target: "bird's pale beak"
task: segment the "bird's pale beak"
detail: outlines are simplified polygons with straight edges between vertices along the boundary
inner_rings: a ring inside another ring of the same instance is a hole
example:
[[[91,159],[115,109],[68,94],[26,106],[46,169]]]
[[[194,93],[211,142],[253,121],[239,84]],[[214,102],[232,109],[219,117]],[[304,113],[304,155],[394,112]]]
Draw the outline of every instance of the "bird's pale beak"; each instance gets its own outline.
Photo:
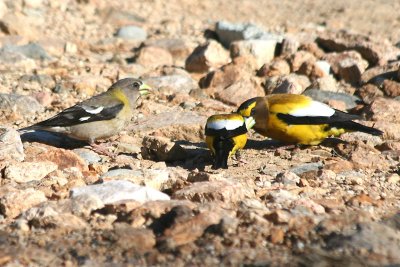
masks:
[[[141,96],[142,96],[146,95],[150,93],[152,88],[148,85],[144,83],[139,87],[139,92]]]
[[[250,130],[256,123],[255,119],[252,117],[245,117],[245,123],[247,130]]]

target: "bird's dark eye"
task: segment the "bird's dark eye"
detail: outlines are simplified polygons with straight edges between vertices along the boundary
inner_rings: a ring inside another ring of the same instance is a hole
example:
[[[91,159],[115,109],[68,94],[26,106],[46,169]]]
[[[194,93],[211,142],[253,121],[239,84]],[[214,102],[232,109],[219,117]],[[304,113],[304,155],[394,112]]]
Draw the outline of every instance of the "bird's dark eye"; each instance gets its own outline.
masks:
[[[250,115],[253,116],[255,115],[255,110],[253,109],[251,109]]]
[[[134,82],[133,85],[134,88],[139,88],[140,86],[139,82]]]

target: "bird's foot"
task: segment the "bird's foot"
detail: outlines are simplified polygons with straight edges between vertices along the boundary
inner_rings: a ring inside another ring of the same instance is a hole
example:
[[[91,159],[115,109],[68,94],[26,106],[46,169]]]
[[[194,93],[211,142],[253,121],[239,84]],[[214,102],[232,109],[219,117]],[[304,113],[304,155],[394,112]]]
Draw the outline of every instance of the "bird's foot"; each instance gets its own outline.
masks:
[[[93,151],[101,155],[102,155],[112,158],[110,159],[115,159],[117,157],[118,153],[116,153],[109,150],[111,149],[103,144],[101,144],[91,143],[90,146]]]

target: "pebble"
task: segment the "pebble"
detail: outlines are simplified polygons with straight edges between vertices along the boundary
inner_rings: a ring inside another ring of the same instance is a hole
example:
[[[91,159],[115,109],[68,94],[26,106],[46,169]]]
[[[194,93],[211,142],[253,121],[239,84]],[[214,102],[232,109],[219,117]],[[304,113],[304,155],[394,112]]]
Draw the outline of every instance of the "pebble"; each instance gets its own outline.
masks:
[[[49,161],[39,162],[23,162],[12,164],[4,169],[4,178],[14,181],[18,183],[27,183],[31,181],[39,181],[41,180],[50,173],[57,170],[58,166],[54,163]]]
[[[72,150],[75,153],[80,157],[85,160],[85,161],[88,165],[91,164],[100,162],[102,158],[95,152],[92,150],[84,148],[80,148]]]
[[[115,35],[118,37],[126,40],[143,41],[147,39],[147,32],[142,28],[136,26],[130,25],[126,26],[125,26],[118,29]]]

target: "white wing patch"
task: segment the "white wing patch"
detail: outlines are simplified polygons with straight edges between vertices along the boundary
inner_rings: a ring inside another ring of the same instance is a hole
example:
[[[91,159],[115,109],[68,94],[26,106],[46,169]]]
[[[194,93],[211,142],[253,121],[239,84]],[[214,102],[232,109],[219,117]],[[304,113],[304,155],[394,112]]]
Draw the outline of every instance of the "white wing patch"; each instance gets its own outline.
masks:
[[[228,130],[233,130],[243,125],[244,122],[239,120],[219,120],[217,121],[209,122],[206,127],[210,129],[219,130],[224,128]]]
[[[305,116],[312,117],[318,117],[316,116],[328,117],[332,116],[335,112],[335,110],[323,103],[316,101],[312,101],[309,106],[296,109],[288,113],[290,115],[298,117],[307,117]]]
[[[105,107],[101,106],[97,108],[93,108],[89,106],[82,106],[83,109],[87,112],[91,114],[97,114],[101,112],[104,108]]]
[[[83,117],[79,118],[79,121],[85,121],[91,118],[89,117],[91,116],[86,116],[88,117]]]

